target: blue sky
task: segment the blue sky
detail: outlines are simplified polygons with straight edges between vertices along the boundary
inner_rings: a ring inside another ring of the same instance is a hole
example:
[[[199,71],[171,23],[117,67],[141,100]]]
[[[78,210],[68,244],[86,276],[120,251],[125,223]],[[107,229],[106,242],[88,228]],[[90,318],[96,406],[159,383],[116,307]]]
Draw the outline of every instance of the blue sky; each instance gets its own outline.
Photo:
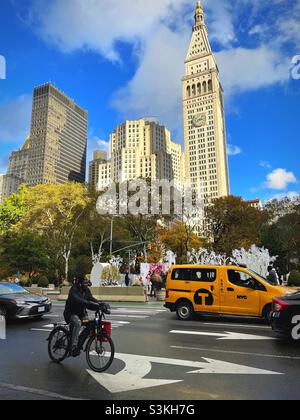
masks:
[[[50,81],[89,111],[89,157],[93,149],[104,148],[114,127],[125,119],[155,116],[172,131],[174,140],[183,143],[182,126],[181,78],[184,72],[183,64],[188,47],[193,22],[194,0],[124,0],[116,2],[109,0],[2,0],[0,7],[0,55],[6,59],[6,79],[0,81],[0,173],[5,171],[9,154],[23,143],[30,126],[32,90],[36,85]],[[231,192],[249,199],[259,197],[265,200],[275,196],[299,193],[300,120],[299,116],[300,94],[300,68],[292,64],[292,58],[300,54],[300,0],[203,0],[212,47],[216,54],[225,93],[227,134],[230,153],[229,157]]]

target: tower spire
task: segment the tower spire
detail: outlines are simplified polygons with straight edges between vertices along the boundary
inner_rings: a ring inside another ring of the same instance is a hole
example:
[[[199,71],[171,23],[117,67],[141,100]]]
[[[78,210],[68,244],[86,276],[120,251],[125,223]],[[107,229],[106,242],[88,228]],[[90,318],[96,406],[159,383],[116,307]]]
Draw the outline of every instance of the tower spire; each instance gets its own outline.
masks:
[[[196,4],[195,15],[195,25],[204,24],[204,13],[201,2],[199,1],[198,0]]]

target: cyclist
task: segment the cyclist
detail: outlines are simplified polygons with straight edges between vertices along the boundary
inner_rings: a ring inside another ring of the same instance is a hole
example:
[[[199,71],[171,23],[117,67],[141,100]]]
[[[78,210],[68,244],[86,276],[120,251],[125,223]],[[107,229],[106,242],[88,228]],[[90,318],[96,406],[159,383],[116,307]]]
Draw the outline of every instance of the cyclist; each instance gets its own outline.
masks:
[[[99,307],[99,306],[105,304],[97,300],[93,297],[91,292],[89,288],[91,285],[90,281],[83,276],[79,276],[74,279],[72,288],[70,290],[68,298],[66,304],[64,314],[65,321],[72,326],[73,330],[72,335],[72,356],[77,357],[80,353],[78,346],[79,336],[81,331],[82,325],[82,321],[88,317],[87,309],[92,311],[96,311]]]

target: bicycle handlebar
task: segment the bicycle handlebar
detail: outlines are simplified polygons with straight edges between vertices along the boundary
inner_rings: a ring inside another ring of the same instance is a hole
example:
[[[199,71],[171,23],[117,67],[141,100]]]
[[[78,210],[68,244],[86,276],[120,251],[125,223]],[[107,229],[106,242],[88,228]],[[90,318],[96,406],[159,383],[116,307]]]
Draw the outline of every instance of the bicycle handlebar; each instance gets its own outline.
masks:
[[[95,312],[100,314],[101,311],[103,313],[101,314],[109,315],[111,314],[111,310],[110,305],[109,305],[105,303],[100,303],[99,306],[98,310]]]

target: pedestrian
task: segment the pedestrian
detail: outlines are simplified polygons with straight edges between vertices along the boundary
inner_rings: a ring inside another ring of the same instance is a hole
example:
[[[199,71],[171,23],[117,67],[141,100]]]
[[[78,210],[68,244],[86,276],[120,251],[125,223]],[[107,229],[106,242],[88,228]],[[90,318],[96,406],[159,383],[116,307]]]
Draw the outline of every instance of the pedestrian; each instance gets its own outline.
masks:
[[[126,287],[129,287],[130,281],[129,272],[126,272],[125,277],[125,283]]]
[[[274,267],[270,266],[268,268],[268,273],[267,280],[268,280],[270,284],[278,286],[279,284],[280,286],[279,279],[278,275]]]
[[[283,275],[280,269],[280,268],[277,267],[276,270],[277,274],[278,274],[279,283],[282,287],[283,283]]]

